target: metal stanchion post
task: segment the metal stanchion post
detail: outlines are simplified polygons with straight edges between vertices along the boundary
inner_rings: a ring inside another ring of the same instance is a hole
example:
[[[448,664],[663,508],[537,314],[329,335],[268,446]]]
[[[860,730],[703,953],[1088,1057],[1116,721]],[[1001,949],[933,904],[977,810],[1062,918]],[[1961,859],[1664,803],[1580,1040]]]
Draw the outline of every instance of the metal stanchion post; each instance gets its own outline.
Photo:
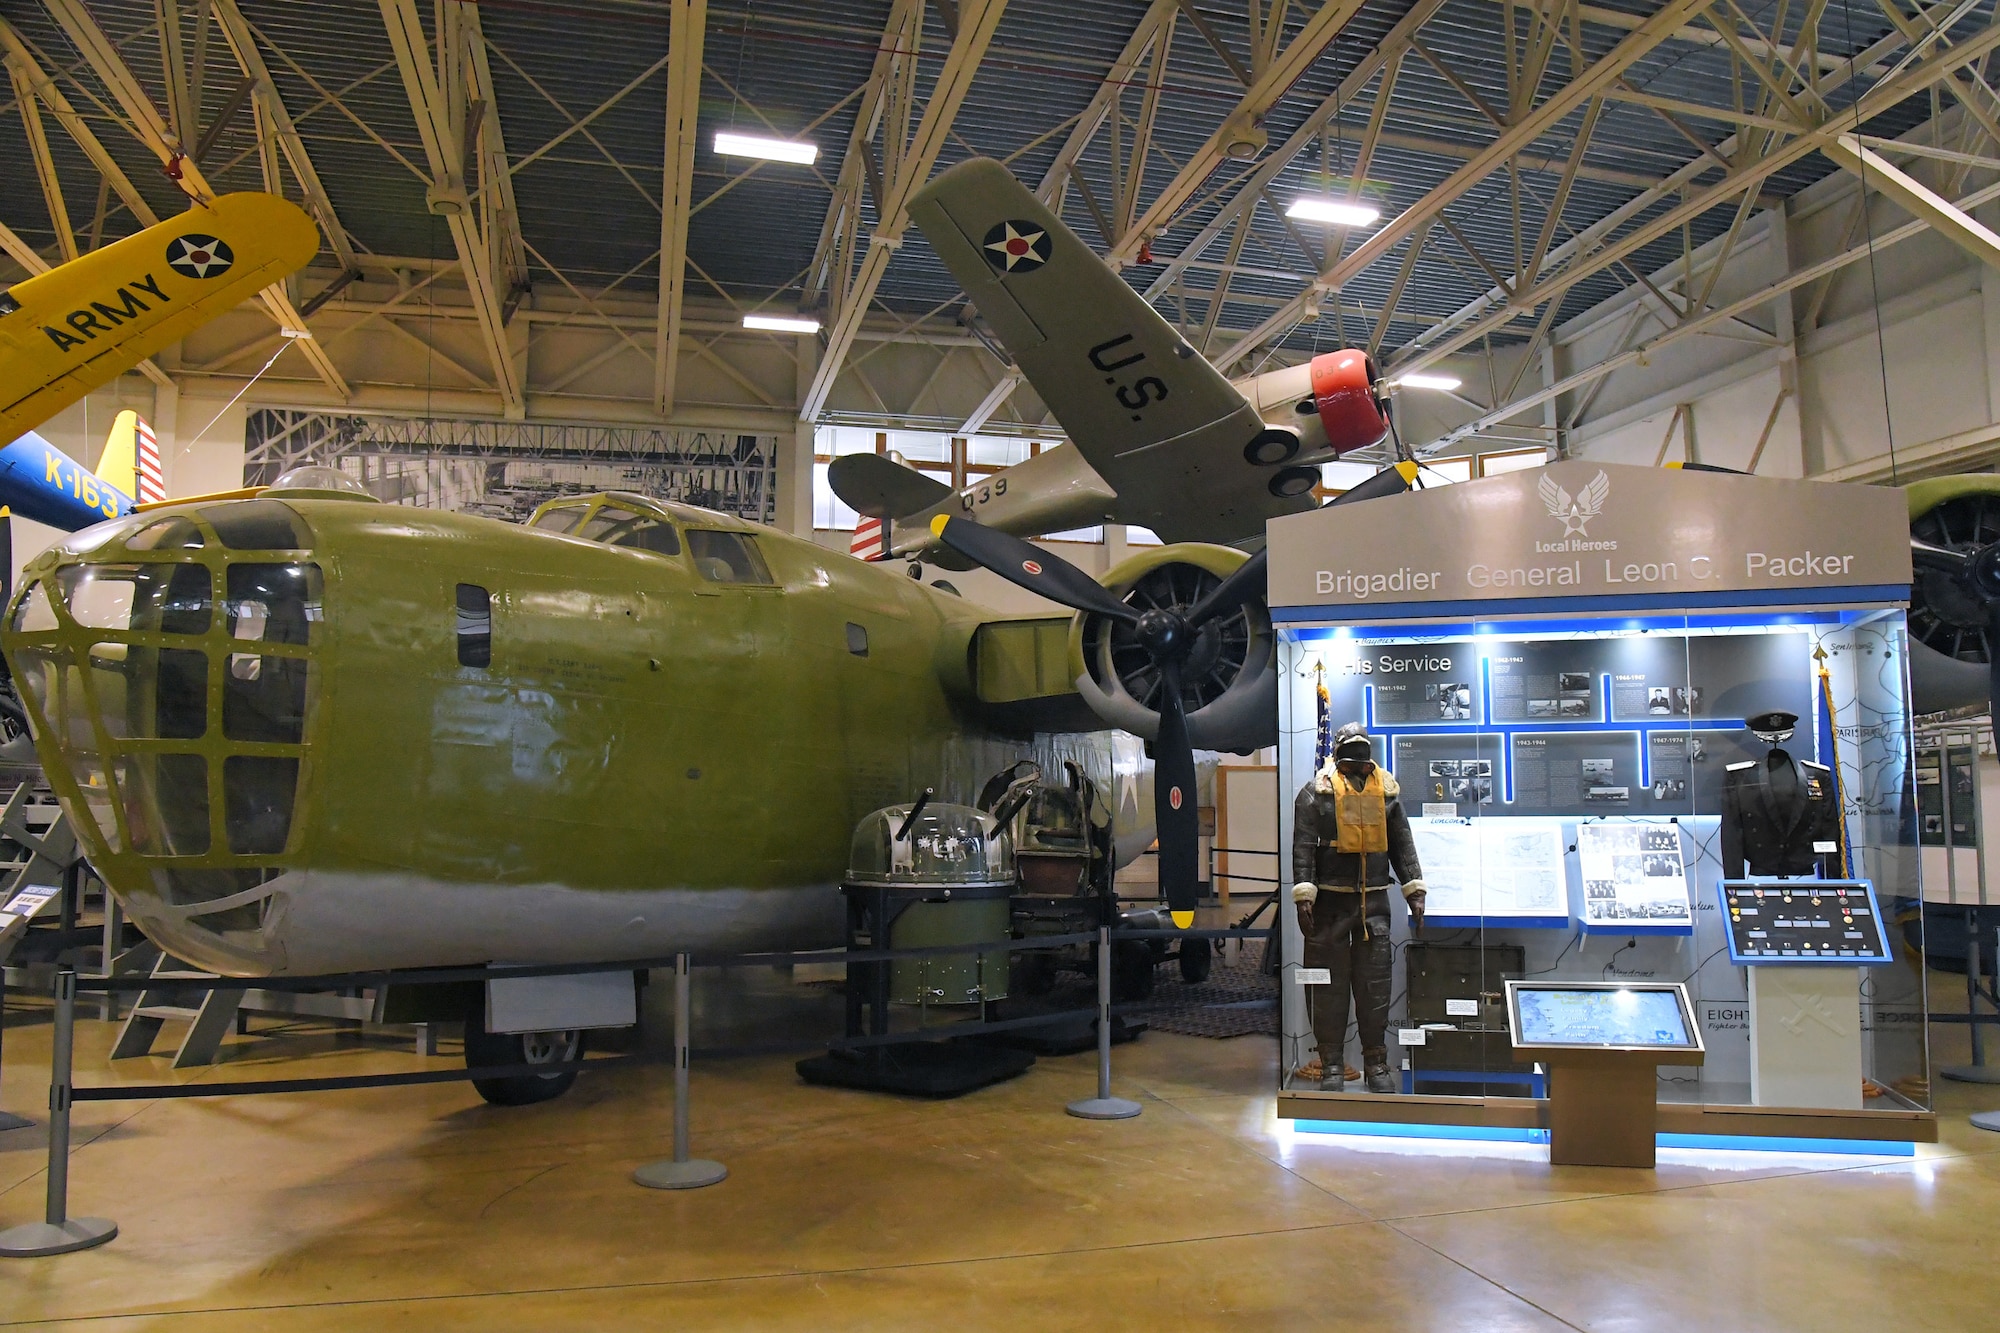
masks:
[[[680,953],[675,961],[674,1147],[672,1160],[647,1164],[634,1171],[634,1181],[644,1187],[658,1189],[693,1189],[718,1183],[727,1177],[727,1168],[716,1161],[690,1158],[689,1130],[690,962],[688,953]]]
[[[1070,1102],[1066,1108],[1068,1114],[1081,1118],[1100,1120],[1121,1120],[1138,1116],[1142,1109],[1138,1102],[1112,1097],[1110,1084],[1112,949],[1109,926],[1102,926],[1099,931],[1097,967],[1098,991],[1098,1088],[1096,1097]]]
[[[67,1213],[67,1177],[72,1089],[72,1065],[76,975],[73,966],[63,965],[57,971],[51,1066],[50,1111],[45,1222],[18,1226],[0,1233],[0,1257],[41,1257],[85,1249],[107,1242],[117,1235],[117,1224],[105,1218],[68,1218]]]

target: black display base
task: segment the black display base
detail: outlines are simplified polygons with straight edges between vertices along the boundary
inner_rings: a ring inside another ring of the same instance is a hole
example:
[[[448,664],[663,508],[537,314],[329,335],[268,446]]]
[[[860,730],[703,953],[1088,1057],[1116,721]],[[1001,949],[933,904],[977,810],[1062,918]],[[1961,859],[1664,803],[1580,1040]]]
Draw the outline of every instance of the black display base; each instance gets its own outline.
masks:
[[[1020,1075],[1035,1064],[1035,1055],[1023,1051],[966,1042],[910,1042],[859,1051],[835,1051],[797,1061],[796,1070],[807,1083],[936,1099],[949,1099]]]
[[[1049,1056],[1064,1056],[1095,1050],[1097,1046],[1096,1018],[1092,1016],[1072,1020],[972,1037],[966,1040],[977,1044]],[[1131,1042],[1147,1029],[1145,1022],[1130,1022],[1115,1015],[1112,1019],[1111,1039],[1114,1046]]]

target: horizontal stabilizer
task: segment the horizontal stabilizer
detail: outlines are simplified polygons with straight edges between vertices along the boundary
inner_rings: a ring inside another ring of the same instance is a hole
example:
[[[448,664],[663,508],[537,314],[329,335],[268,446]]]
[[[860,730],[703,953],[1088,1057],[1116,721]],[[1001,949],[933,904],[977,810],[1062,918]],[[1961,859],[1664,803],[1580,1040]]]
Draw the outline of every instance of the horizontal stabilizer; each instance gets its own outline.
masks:
[[[828,482],[836,497],[859,514],[870,518],[893,519],[933,508],[953,494],[952,487],[884,456],[864,453],[838,456],[828,466]]]

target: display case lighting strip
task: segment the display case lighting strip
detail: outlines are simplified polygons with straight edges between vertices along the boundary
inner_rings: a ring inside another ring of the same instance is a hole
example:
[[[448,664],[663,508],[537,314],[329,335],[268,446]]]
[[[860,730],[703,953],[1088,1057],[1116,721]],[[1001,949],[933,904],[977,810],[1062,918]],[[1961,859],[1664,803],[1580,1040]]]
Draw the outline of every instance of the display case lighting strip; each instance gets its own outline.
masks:
[[[1655,1135],[1658,1148],[1707,1152],[1758,1152],[1904,1158],[1916,1157],[1915,1143],[1894,1141],[1787,1137],[1684,1134],[1663,1132]],[[1301,1120],[1291,1122],[1295,1132],[1335,1136],[1548,1144],[1549,1131],[1539,1128],[1359,1121]]]

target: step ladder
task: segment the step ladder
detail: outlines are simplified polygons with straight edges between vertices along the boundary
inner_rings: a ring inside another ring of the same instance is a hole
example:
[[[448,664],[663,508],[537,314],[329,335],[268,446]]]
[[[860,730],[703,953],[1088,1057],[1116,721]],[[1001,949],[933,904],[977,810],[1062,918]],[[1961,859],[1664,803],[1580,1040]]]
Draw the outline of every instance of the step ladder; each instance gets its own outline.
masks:
[[[186,1069],[213,1063],[224,1039],[251,1013],[334,1019],[380,1025],[386,990],[363,991],[359,996],[255,988],[195,991],[185,983],[216,981],[218,974],[200,971],[173,956],[156,951],[149,978],[156,983],[143,990],[114,1043],[110,1058],[119,1059],[150,1055],[167,1022],[184,1022],[189,1025],[172,1060],[172,1069]],[[435,1025],[418,1025],[417,1054],[437,1054]]]

